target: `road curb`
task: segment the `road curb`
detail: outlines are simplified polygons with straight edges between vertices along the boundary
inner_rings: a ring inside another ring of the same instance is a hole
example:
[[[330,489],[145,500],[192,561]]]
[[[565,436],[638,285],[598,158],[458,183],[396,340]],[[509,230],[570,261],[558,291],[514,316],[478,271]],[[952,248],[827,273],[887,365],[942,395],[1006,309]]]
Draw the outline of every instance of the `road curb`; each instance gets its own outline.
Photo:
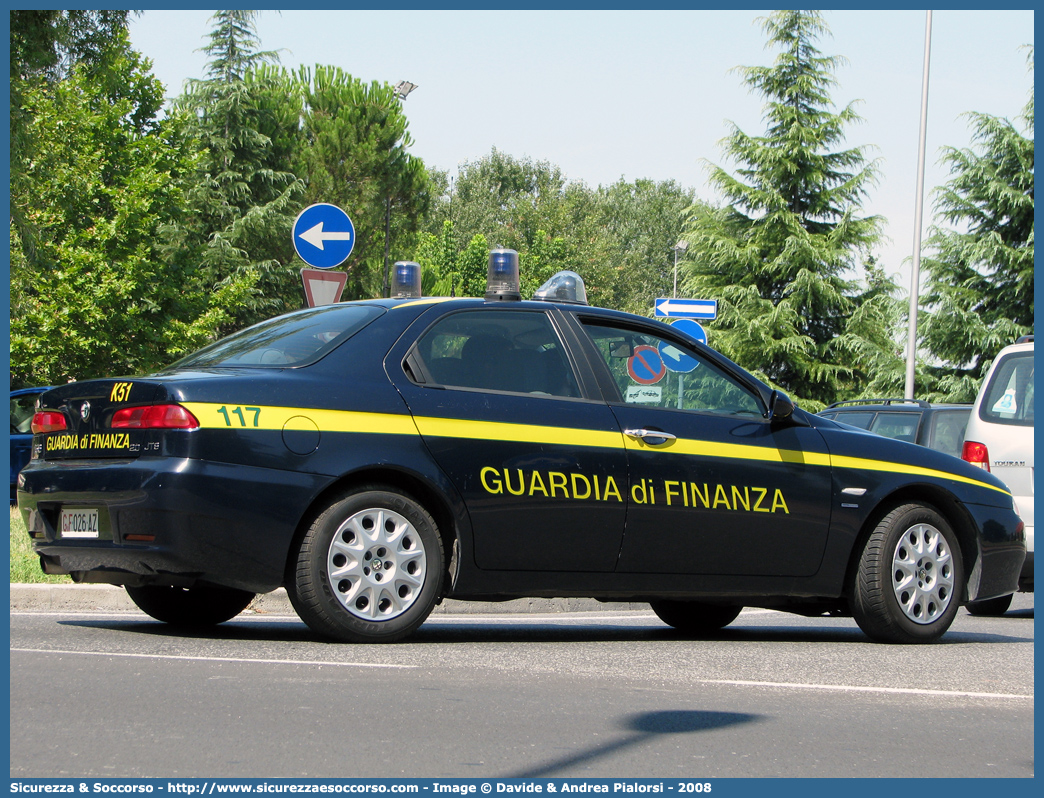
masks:
[[[10,584],[10,610],[21,612],[111,612],[138,611],[121,587],[96,584]],[[433,613],[462,614],[517,613],[599,612],[647,610],[649,605],[642,603],[607,602],[578,598],[526,598],[502,602],[489,602],[446,600],[434,609]],[[246,610],[257,614],[295,615],[284,588],[280,588],[272,592],[259,595]]]

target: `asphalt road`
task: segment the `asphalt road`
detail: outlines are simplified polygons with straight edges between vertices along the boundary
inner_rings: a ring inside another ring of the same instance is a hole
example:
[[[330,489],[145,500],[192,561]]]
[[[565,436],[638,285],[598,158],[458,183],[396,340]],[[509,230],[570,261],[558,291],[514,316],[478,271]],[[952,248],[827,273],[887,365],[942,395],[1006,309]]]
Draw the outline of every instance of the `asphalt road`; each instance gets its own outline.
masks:
[[[813,619],[750,609],[713,641],[683,641],[648,612],[434,615],[408,643],[384,646],[337,645],[318,641],[296,617],[249,613],[204,635],[186,636],[135,612],[11,612],[11,777],[484,777],[646,777],[695,779],[737,777],[1033,777],[1033,596],[1017,595],[1012,610],[1003,618],[975,618],[963,611],[942,642],[925,647],[870,644],[850,619]]]

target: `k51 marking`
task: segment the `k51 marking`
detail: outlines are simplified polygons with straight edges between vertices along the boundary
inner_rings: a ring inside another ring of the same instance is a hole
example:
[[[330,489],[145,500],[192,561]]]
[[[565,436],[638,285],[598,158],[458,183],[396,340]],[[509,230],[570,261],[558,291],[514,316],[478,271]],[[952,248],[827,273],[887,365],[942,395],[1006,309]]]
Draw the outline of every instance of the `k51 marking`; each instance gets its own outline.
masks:
[[[109,399],[113,402],[120,402],[128,400],[133,383],[129,382],[118,382],[113,385]]]
[[[236,416],[239,420],[239,426],[244,427],[248,426],[247,421],[247,414],[253,414],[252,425],[249,426],[258,427],[261,407],[245,407],[237,406],[230,410],[225,406],[216,409],[223,417],[227,426],[234,426],[230,416]]]

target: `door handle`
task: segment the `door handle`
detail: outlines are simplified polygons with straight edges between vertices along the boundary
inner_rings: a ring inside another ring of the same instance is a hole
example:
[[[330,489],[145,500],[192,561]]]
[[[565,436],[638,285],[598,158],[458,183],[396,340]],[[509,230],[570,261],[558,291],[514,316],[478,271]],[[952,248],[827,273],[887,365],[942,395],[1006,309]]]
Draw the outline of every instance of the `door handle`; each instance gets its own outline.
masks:
[[[676,440],[677,436],[660,430],[652,430],[644,429],[634,429],[624,430],[623,434],[629,437],[643,440],[646,444],[654,446],[659,445],[663,445],[669,441]]]

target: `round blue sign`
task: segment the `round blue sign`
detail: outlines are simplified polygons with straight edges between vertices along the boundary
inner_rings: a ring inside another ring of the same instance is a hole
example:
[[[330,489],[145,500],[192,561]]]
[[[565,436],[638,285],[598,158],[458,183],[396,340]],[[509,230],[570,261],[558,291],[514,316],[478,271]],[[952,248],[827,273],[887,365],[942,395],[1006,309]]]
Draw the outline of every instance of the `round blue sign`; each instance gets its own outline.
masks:
[[[695,320],[682,318],[683,319],[677,319],[671,323],[672,328],[684,332],[702,343],[706,345],[708,340],[707,333],[701,324]]]
[[[323,202],[305,208],[297,217],[293,226],[292,239],[295,250],[301,259],[311,266],[321,269],[329,269],[338,266],[348,258],[354,246],[355,240],[355,233],[353,224],[346,212],[334,205]]]

